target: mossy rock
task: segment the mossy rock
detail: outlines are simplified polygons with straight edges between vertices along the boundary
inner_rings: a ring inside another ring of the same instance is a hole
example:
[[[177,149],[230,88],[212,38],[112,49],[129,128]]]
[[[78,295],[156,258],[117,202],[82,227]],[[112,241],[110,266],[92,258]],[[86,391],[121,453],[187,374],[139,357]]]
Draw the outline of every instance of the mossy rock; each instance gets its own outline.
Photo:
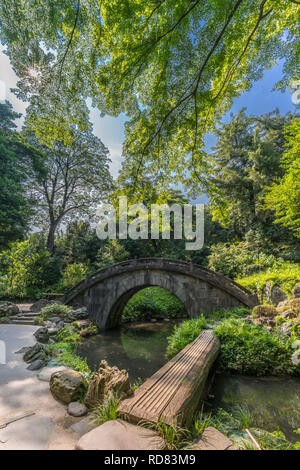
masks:
[[[19,313],[19,309],[17,305],[11,302],[7,301],[1,301],[0,304],[0,317],[9,317],[15,315],[16,315]]]
[[[292,291],[292,295],[296,298],[300,299],[300,285],[298,282],[298,285],[297,283]]]
[[[252,316],[257,317],[265,316],[266,317],[272,317],[276,315],[277,315],[278,311],[277,311],[276,307],[275,307],[271,305],[257,305],[259,306],[255,306],[252,311]]]
[[[300,298],[296,298],[289,301],[289,308],[293,310],[297,315],[300,314]]]
[[[287,304],[281,307],[277,307],[277,312],[280,314],[290,309],[290,305],[288,302]]]
[[[82,396],[84,391],[84,381],[81,374],[74,370],[70,369],[66,369],[61,371],[56,372],[51,376],[50,381],[50,390],[53,396],[62,402],[68,404],[75,401],[79,400]]]
[[[281,307],[277,307],[277,312],[281,314],[282,314],[287,311],[289,311],[293,312],[293,316],[295,317],[299,315],[300,313],[300,298],[293,298],[295,299],[290,299],[288,303],[285,305]]]

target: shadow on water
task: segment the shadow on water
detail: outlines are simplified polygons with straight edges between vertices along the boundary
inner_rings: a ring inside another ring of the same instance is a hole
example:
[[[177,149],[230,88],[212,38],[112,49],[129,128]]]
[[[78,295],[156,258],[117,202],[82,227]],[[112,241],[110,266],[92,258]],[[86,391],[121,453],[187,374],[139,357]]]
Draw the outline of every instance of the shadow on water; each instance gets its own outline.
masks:
[[[278,427],[284,432],[288,439],[295,441],[299,440],[299,436],[292,431],[300,427],[300,378],[253,378],[249,377],[216,375],[211,391],[215,398],[211,401],[212,409],[220,407],[230,411],[237,405],[249,407],[253,420],[253,425],[268,430],[273,431]],[[111,366],[115,365],[122,369],[127,369],[132,383],[139,377],[143,379],[150,377],[167,362],[166,356],[167,338],[172,333],[175,321],[161,322],[128,324],[101,333],[84,341],[79,347],[77,352],[81,357],[86,358],[91,369],[97,369],[101,360],[105,359]]]

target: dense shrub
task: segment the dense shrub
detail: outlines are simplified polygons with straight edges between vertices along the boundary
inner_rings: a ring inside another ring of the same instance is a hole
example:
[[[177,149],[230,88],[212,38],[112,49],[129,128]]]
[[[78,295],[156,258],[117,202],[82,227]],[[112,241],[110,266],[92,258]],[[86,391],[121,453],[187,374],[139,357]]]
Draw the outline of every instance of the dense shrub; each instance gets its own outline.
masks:
[[[134,321],[146,319],[150,319],[154,317],[179,318],[186,317],[187,313],[184,306],[180,300],[178,299],[168,291],[159,287],[149,287],[138,292],[131,298],[124,309],[122,316],[122,321]]]
[[[272,375],[277,376],[287,374],[300,375],[300,367],[293,364],[291,358],[293,351],[292,345],[293,341],[291,338],[268,331],[260,326],[248,323],[240,319],[228,319],[221,323],[214,331],[221,341],[221,353],[219,359],[219,366],[220,370],[232,373],[260,376],[267,375]]]
[[[263,316],[272,317],[276,315],[277,313],[277,308],[271,305],[257,305],[259,306],[255,306],[252,311],[252,316],[257,317]]]
[[[250,276],[242,278],[236,279],[236,281],[245,287],[262,295],[265,287],[268,282],[271,282],[272,284],[276,284],[285,292],[290,295],[293,288],[300,278],[300,265],[284,261],[277,261],[274,266],[261,273],[254,274]]]
[[[9,317],[3,316],[4,317],[0,317],[0,324],[5,324],[10,323],[10,321]]]
[[[170,358],[177,354],[183,348],[197,337],[202,329],[207,328],[209,323],[213,323],[221,321],[228,318],[240,318],[250,314],[250,309],[246,307],[235,307],[230,309],[221,309],[211,313],[206,316],[202,315],[195,319],[185,321],[179,325],[174,327],[174,330],[172,334],[168,339],[167,357]]]
[[[75,341],[64,342],[57,342],[53,344],[48,344],[46,347],[46,352],[49,358],[53,364],[62,365],[72,368],[80,372],[87,378],[91,375],[92,372],[87,364],[87,361],[76,354],[76,346],[81,338],[77,336]]]
[[[0,253],[0,269],[2,273],[1,280],[1,293],[3,297],[12,298],[39,298],[47,285],[47,270],[53,271],[53,266],[50,255],[47,250],[43,247],[43,241],[37,236],[31,236],[28,240],[12,243],[9,249]]]
[[[74,344],[78,343],[81,337],[80,336],[76,327],[67,325],[69,326],[64,326],[56,335],[55,341],[58,342],[72,343]]]
[[[207,321],[203,315],[198,318],[185,321],[179,325],[174,327],[174,331],[168,339],[167,356],[170,359],[183,349],[186,345],[195,340],[200,333],[201,330],[207,328],[208,324]]]
[[[45,306],[41,309],[40,314],[44,319],[46,319],[52,316],[59,316],[63,318],[67,318],[71,316],[73,312],[72,308],[66,305],[58,304],[53,304]]]
[[[254,250],[245,242],[241,242],[234,244],[228,244],[220,243],[216,244],[211,247],[211,252],[208,258],[209,260],[209,268],[221,273],[233,279],[237,277],[244,276],[250,273],[263,271],[272,266],[276,263],[276,258],[272,255],[268,255]]]
[[[207,319],[203,315],[195,319],[185,321],[175,328],[172,334],[168,339],[167,357],[171,358],[197,337],[202,329],[207,327],[209,323],[219,321],[218,326],[214,329],[214,333],[220,338],[221,344],[221,351],[218,362],[218,366],[220,370],[225,372],[259,376],[268,375],[278,376],[287,374],[294,375],[300,375],[300,365],[294,365],[291,359],[294,352],[293,345],[296,336],[296,332],[291,338],[275,332],[270,332],[258,325],[246,322],[242,317],[250,311],[243,308],[237,308],[212,313]]]
[[[207,315],[207,320],[209,323],[222,321],[229,318],[242,318],[249,315],[251,311],[248,307],[242,306],[238,307],[234,307],[229,309],[220,309],[208,314]]]
[[[76,355],[73,351],[64,350],[56,357],[54,362],[57,364],[66,366],[78,371],[79,372],[83,374],[87,377],[89,377],[92,373],[87,363],[86,359],[82,359],[80,356]]]

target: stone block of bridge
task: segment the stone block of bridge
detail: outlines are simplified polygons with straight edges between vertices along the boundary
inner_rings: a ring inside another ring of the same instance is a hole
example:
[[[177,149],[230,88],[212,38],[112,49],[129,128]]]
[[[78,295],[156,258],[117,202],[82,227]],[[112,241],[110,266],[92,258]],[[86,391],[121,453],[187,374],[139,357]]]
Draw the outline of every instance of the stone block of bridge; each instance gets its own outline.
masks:
[[[121,417],[128,420],[133,423],[138,423],[143,420],[158,423],[156,422],[162,421],[170,425],[175,423],[180,426],[186,425],[190,424],[203,396],[209,372],[215,361],[218,355],[220,347],[220,343],[211,330],[203,330],[197,338],[167,363],[141,386],[135,390],[133,397],[125,400],[121,403],[118,411]]]
[[[198,317],[201,313],[208,314],[219,309],[228,308],[244,305],[252,308],[258,304],[257,296],[240,285],[216,272],[198,265],[178,260],[171,260],[160,258],[146,258],[126,261],[104,268],[90,275],[76,285],[65,294],[63,302],[76,308],[83,305],[87,307],[89,316],[97,325],[100,330],[112,328],[119,324],[124,307],[132,296],[140,290],[152,286],[157,286],[166,289],[178,298],[183,304],[190,318]]]

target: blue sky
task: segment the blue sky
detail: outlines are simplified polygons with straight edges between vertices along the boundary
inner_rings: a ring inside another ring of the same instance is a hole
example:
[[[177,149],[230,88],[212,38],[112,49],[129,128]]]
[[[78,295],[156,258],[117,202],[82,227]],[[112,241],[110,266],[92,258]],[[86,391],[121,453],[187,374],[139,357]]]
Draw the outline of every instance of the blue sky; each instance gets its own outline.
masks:
[[[282,65],[278,65],[270,70],[265,71],[263,79],[257,82],[253,85],[252,89],[235,99],[230,112],[237,113],[243,107],[247,107],[247,113],[257,115],[271,112],[277,107],[282,115],[290,111],[295,111],[295,105],[293,105],[290,90],[283,93],[272,90],[277,81],[279,81],[282,75]],[[114,177],[116,177],[121,164],[122,144],[124,140],[124,124],[126,120],[126,116],[113,117],[107,116],[101,119],[100,112],[96,109],[91,108],[91,112],[90,117],[94,127],[95,134],[100,138],[110,151],[111,162],[111,171]],[[17,77],[11,67],[9,59],[3,52],[4,48],[0,46],[0,81],[2,81],[2,88],[0,83],[0,95],[4,82],[6,91],[6,97],[13,105],[15,110],[24,114],[26,109],[26,103],[20,101],[8,90],[16,86]],[[205,141],[207,150],[216,143],[214,135],[207,135]],[[228,120],[229,112],[223,119]],[[23,124],[21,119],[19,125]]]
[[[292,101],[292,94],[289,90],[284,93],[277,91],[272,91],[274,86],[282,77],[282,64],[274,67],[270,70],[266,70],[262,79],[254,84],[252,88],[248,92],[244,93],[239,97],[234,99],[232,107],[223,119],[225,122],[229,120],[230,113],[237,114],[243,107],[247,108],[246,112],[250,115],[250,114],[258,116],[259,115],[268,113],[278,108],[281,114],[285,114],[290,111],[295,112],[296,108]],[[212,134],[205,137],[206,148],[213,146],[217,140]]]

